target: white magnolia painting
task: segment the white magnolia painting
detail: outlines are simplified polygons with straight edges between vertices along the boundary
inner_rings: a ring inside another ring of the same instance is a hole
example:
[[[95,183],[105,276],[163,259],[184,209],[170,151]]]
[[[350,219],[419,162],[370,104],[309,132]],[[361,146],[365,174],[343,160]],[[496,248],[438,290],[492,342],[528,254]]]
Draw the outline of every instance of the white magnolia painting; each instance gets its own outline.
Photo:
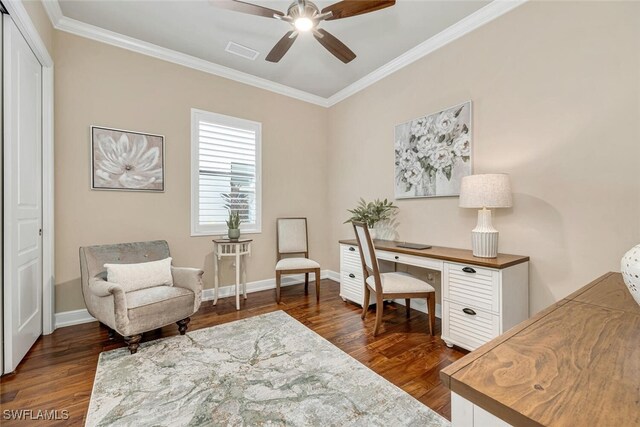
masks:
[[[91,131],[92,155],[92,189],[116,190],[164,191],[164,136],[92,126]]]
[[[472,173],[472,157],[471,100],[440,112],[416,119],[395,127],[395,198],[435,197],[459,195],[461,178]]]

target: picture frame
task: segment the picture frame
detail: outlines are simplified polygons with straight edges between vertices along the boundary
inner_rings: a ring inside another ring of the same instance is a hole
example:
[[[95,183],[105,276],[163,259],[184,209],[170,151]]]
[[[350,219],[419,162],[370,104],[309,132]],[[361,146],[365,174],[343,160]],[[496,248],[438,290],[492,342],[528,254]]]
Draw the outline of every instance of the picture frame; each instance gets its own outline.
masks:
[[[90,125],[91,185],[91,190],[154,192],[165,192],[165,139],[163,135],[102,126]]]
[[[432,197],[452,197],[459,196],[462,177],[473,174],[473,150],[472,101],[470,100],[394,126],[395,199],[401,199]]]

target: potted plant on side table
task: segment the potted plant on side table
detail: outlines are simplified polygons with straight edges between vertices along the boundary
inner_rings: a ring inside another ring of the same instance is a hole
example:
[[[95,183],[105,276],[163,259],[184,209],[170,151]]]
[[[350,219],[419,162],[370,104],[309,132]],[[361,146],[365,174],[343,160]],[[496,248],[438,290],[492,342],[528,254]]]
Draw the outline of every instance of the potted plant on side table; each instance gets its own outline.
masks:
[[[351,216],[345,223],[349,223],[354,221],[366,223],[370,231],[371,238],[375,239],[378,235],[375,226],[378,222],[390,220],[398,207],[386,199],[383,200],[377,199],[372,202],[366,202],[362,197],[357,206],[353,209],[347,209]]]
[[[229,217],[226,221],[228,228],[228,236],[230,240],[238,240],[240,236],[240,227],[241,221],[239,212],[235,211],[229,211]]]

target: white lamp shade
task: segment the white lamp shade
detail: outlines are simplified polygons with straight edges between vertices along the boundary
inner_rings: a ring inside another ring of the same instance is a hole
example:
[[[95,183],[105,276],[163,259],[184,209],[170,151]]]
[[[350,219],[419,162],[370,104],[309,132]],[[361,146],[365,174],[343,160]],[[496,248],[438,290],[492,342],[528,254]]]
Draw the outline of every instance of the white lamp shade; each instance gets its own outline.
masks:
[[[510,180],[508,174],[478,174],[463,177],[461,183],[459,206],[465,208],[508,208],[513,206]]]

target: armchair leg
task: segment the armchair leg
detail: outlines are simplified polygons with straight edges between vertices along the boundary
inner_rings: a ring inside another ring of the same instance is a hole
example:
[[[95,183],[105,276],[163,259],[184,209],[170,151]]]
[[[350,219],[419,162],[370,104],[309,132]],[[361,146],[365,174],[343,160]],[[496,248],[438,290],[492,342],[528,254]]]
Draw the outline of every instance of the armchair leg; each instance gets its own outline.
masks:
[[[309,273],[305,273],[305,295],[308,294],[309,278]]]
[[[131,354],[135,354],[137,351],[139,346],[139,342],[141,341],[142,336],[143,335],[139,334],[137,335],[129,336],[125,336],[124,339],[125,342],[128,346],[128,348]]]
[[[320,282],[321,278],[320,269],[315,269],[317,270],[314,270],[315,279],[316,295],[316,300],[318,304],[320,301]]]
[[[408,318],[410,318],[410,301],[412,301],[408,298],[405,298],[406,316]]]
[[[115,336],[115,331],[105,324],[101,322],[99,322],[100,326],[106,328],[108,332],[108,339],[110,340],[114,340]]]
[[[187,330],[190,319],[189,317],[186,318],[181,320],[177,322],[175,323],[177,323],[180,335],[185,335],[185,334]]]

